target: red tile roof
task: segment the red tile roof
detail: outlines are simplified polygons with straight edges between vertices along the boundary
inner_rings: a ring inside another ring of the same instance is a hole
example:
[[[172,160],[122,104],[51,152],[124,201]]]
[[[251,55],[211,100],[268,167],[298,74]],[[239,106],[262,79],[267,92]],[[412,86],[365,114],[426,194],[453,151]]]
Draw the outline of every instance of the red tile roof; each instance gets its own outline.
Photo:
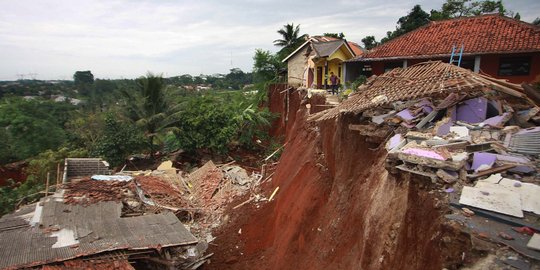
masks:
[[[364,53],[363,50],[360,45],[354,42],[348,41],[347,42],[352,51],[354,52],[355,56],[359,56],[363,54]]]
[[[540,27],[514,19],[496,14],[490,14],[473,17],[465,17],[441,21],[435,21],[377,47],[359,59],[371,60],[389,58],[424,58],[421,56],[440,55],[450,55],[453,45],[459,46],[464,45],[464,54],[511,53],[540,51]]]

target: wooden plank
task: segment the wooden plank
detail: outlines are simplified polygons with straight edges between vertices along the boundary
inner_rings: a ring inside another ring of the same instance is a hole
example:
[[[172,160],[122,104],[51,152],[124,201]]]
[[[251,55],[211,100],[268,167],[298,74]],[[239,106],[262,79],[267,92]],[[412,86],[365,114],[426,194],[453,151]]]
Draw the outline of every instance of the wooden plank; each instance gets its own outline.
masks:
[[[472,175],[467,175],[468,178],[475,179],[479,177],[485,176],[496,173],[505,171],[510,169],[516,166],[515,164],[506,164],[504,165],[486,170],[480,172]]]

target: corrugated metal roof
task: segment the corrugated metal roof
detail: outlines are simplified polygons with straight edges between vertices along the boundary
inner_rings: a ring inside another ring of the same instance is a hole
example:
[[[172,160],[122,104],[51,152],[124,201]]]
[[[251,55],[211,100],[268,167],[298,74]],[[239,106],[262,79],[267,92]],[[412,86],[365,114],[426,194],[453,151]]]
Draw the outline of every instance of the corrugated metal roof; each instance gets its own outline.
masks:
[[[338,50],[340,46],[344,44],[344,40],[337,40],[333,41],[324,42],[316,43],[312,43],[312,45],[316,52],[318,57],[327,57],[329,56],[337,50]]]
[[[67,260],[78,257],[109,251],[122,249],[135,250],[194,244],[197,240],[180,222],[174,214],[169,212],[160,214],[125,218],[120,217],[122,204],[115,202],[101,202],[87,206],[77,205],[68,205],[50,198],[43,200],[43,211],[39,227],[29,227],[0,231],[0,269],[26,267]],[[51,229],[56,231],[60,229],[67,229],[72,231],[79,244],[71,246],[51,248],[57,241],[57,237],[51,236]],[[16,220],[25,220],[21,217],[16,215],[0,219],[0,224],[7,224]]]

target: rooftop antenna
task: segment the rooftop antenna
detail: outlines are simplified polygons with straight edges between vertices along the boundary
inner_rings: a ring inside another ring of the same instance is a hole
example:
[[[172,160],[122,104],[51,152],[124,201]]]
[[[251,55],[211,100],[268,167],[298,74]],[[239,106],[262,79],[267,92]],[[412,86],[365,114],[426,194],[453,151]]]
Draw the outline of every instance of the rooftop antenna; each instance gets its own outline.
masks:
[[[18,80],[24,80],[25,74],[16,74],[16,75],[18,78]]]

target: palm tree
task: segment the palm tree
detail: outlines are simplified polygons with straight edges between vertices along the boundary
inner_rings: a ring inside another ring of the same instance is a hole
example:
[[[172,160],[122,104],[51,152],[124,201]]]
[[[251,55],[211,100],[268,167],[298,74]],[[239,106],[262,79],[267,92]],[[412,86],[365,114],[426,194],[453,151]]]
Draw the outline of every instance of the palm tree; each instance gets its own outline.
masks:
[[[306,40],[307,35],[303,34],[299,36],[300,30],[300,25],[294,26],[294,23],[284,25],[282,29],[278,30],[277,33],[281,35],[283,39],[278,39],[274,41],[274,45],[279,46],[284,48],[282,50],[288,49],[286,50],[294,50]]]
[[[130,119],[145,132],[145,136],[147,137],[151,155],[153,157],[155,150],[155,140],[163,131],[167,131],[173,128],[177,121],[176,117],[180,109],[183,104],[179,104],[175,106],[168,102],[166,96],[166,87],[161,76],[157,76],[149,73],[147,75],[136,80],[136,91],[128,91],[124,88],[122,91],[127,100],[126,105],[126,116]]]

